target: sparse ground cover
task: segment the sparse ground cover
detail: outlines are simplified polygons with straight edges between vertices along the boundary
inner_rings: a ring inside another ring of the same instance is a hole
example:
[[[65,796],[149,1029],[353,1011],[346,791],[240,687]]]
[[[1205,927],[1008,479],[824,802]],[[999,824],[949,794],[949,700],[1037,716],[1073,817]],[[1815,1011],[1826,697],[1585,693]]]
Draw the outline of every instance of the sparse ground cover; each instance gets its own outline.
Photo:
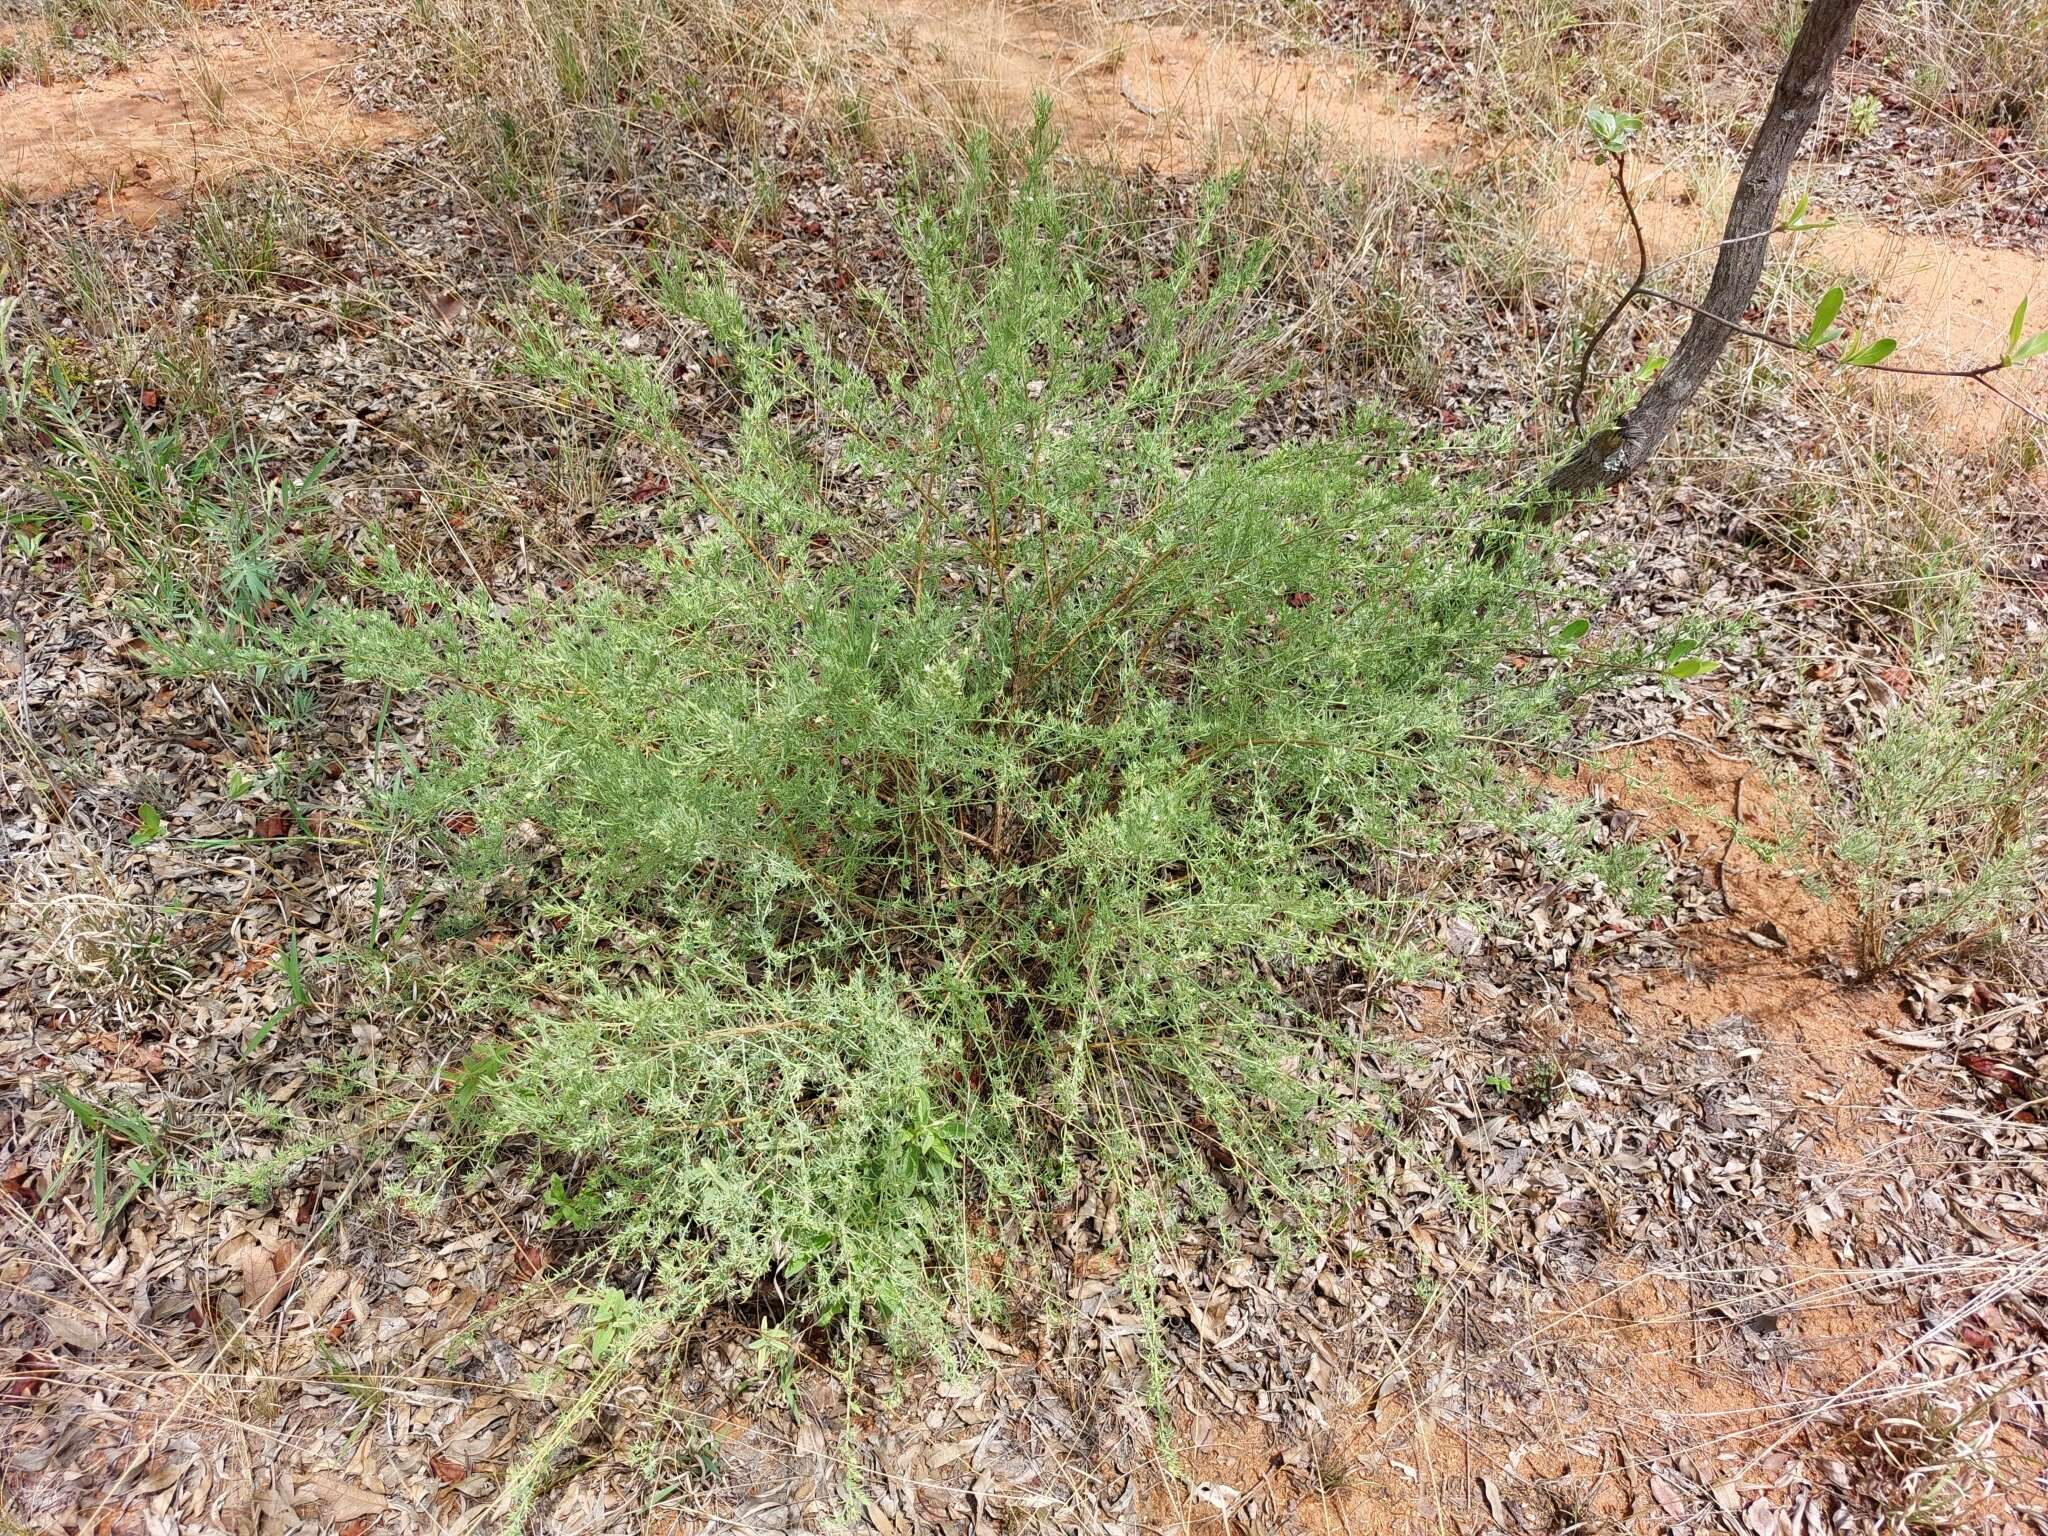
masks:
[[[319,107],[404,114],[403,132],[321,141],[266,173],[197,146],[237,116],[231,93],[194,118],[151,227],[104,222],[119,174],[9,208],[6,261],[6,1137],[0,1163],[6,1517],[30,1529],[647,1530],[2039,1530],[2043,1488],[2038,435],[1757,355],[1732,369],[1655,473],[1503,561],[1490,509],[1545,454],[1609,251],[1545,222],[1571,203],[1563,146],[1470,129],[1310,35],[1495,50],[1456,95],[1466,123],[1527,99],[1564,135],[1580,75],[1541,85],[1497,41],[1529,16],[1148,13],[537,5],[33,15],[17,25],[63,56],[4,93],[149,82],[220,51],[319,60]],[[2023,158],[2026,119],[1888,52],[1862,60],[1931,134],[2002,126]],[[1734,121],[1764,36],[1692,53],[1724,116],[1639,99],[1700,187],[1720,184],[1681,128]],[[1920,239],[1913,164],[1855,157],[1857,217]],[[1763,319],[1803,317],[1830,276],[1788,261]],[[1651,316],[1608,348],[1617,380],[1665,341]],[[1031,153],[1031,95],[1045,86],[1065,151]],[[1974,215],[2024,264],[2031,236],[1994,200]],[[1619,94],[1631,42],[1585,67]],[[1633,7],[1598,36],[1662,35]]]

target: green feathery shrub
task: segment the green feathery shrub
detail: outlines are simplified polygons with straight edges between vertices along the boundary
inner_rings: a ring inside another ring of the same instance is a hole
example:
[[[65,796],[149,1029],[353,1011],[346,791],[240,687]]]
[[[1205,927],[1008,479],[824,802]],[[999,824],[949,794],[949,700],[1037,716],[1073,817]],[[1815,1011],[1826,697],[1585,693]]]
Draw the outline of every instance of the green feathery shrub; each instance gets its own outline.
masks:
[[[1357,1024],[1333,1005],[1343,984],[1427,966],[1409,942],[1421,871],[1486,791],[1489,742],[1556,716],[1544,684],[1504,684],[1503,653],[1533,625],[1523,558],[1476,557],[1477,498],[1397,468],[1399,434],[1368,422],[1334,440],[1255,453],[1241,444],[1262,255],[1197,233],[1136,297],[1109,281],[1101,235],[1050,174],[1044,129],[1014,184],[979,161],[957,203],[905,214],[915,296],[876,325],[901,351],[887,366],[830,357],[816,338],[757,335],[736,297],[672,267],[652,285],[729,360],[744,401],[726,470],[704,470],[674,426],[667,364],[610,336],[582,291],[548,281],[514,321],[526,369],[570,411],[603,415],[673,466],[689,528],[573,594],[506,609],[481,595],[437,594],[414,623],[369,610],[328,616],[327,644],[354,672],[433,692],[433,752],[396,804],[442,838],[457,924],[522,930],[468,975],[476,998],[517,1015],[515,1039],[468,1084],[488,1132],[541,1158],[557,1215],[656,1268],[687,1309],[780,1289],[797,1321],[839,1320],[912,1348],[937,1343],[959,1319],[977,1238],[1100,1181],[1110,1240],[1145,1243],[1237,1203],[1286,1228],[1327,1201],[1330,1135],[1359,1120]]]

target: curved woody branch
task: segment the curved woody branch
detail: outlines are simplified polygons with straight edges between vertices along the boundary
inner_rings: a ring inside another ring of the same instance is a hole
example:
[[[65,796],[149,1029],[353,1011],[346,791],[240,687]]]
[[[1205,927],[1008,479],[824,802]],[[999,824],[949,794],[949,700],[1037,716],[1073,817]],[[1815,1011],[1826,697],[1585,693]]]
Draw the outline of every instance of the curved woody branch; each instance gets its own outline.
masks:
[[[1583,350],[1568,407],[1574,426],[1581,424],[1581,404],[1589,385],[1591,364],[1599,346],[1628,307],[1638,299],[1650,299],[1679,308],[1728,332],[1836,366],[1854,366],[1866,371],[1923,378],[1948,378],[1979,384],[2036,424],[2048,425],[2048,417],[1989,382],[1991,376],[2014,367],[2010,358],[1961,367],[1936,368],[1878,362],[1844,365],[1841,359],[1785,337],[1739,323],[1695,303],[1648,285],[1650,265],[1636,205],[1626,178],[1626,154],[1616,154],[1613,167],[1614,181],[1635,238],[1638,267],[1629,285],[1592,334]],[[1781,224],[1766,234],[1782,232],[1787,226]]]

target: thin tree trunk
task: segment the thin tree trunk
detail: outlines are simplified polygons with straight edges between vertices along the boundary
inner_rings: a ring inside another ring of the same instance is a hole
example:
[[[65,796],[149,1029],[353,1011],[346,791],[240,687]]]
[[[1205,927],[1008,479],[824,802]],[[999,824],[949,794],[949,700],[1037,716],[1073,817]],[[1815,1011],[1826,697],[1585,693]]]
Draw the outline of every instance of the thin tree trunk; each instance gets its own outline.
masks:
[[[1789,172],[1803,142],[1818,117],[1863,0],[1812,0],[1781,72],[1766,115],[1749,148],[1724,229],[1724,239],[1706,296],[1676,351],[1634,409],[1588,441],[1547,479],[1545,491],[1568,498],[1616,485],[1639,469],[1656,449],[1712,373],[1733,333],[1720,320],[1739,321],[1747,310],[1761,276]]]

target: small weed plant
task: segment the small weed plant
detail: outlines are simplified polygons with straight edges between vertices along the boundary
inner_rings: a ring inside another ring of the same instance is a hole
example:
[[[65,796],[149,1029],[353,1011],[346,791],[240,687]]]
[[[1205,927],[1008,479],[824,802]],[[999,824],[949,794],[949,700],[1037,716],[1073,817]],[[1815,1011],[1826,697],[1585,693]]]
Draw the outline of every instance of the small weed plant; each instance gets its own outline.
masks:
[[[2048,690],[2036,658],[1982,685],[1932,670],[1851,757],[1835,828],[1835,851],[1848,868],[1857,909],[1856,961],[1866,974],[2011,940],[2041,907],[2048,828]]]
[[[1109,283],[1081,203],[1051,178],[1043,121],[1023,171],[1002,177],[980,151],[957,199],[903,215],[917,281],[902,304],[872,293],[885,341],[856,363],[807,335],[761,335],[731,292],[668,263],[649,288],[729,364],[742,407],[715,476],[674,429],[666,362],[607,333],[587,293],[549,280],[513,319],[525,369],[569,412],[597,415],[674,467],[674,534],[566,595],[512,605],[394,572],[384,598],[327,610],[300,634],[306,657],[431,696],[432,750],[389,805],[441,848],[449,891],[440,930],[490,936],[456,984],[479,1013],[517,1020],[511,1042],[470,1062],[462,1095],[489,1138],[538,1155],[556,1219],[653,1268],[678,1312],[774,1295],[791,1325],[838,1324],[913,1351],[943,1344],[973,1294],[969,1275],[1023,1267],[977,1251],[1088,1184],[1101,1190],[1105,1244],[1137,1257],[1228,1208],[1295,1230],[1329,1199],[1328,1144],[1361,1052],[1337,989],[1430,963],[1400,939],[1425,870],[1490,788],[1491,744],[1556,721],[1556,684],[1506,682],[1505,652],[1537,643],[1529,555],[1476,555],[1480,499],[1389,466],[1402,445],[1384,424],[1270,452],[1244,449],[1239,426],[1264,385],[1237,375],[1264,273],[1261,251],[1194,234],[1140,293]]]
[[[239,293],[263,289],[278,275],[286,248],[298,235],[291,202],[281,187],[232,186],[207,190],[194,211],[191,228],[193,252],[208,281],[222,292]]]
[[[73,360],[48,340],[9,341],[13,305],[0,306],[0,440],[32,443],[39,453],[33,481],[39,496],[9,529],[23,549],[39,548],[50,535],[73,541],[89,562],[111,554],[128,613],[156,639],[160,661],[173,671],[196,672],[258,666],[269,650],[253,640],[274,609],[294,604],[293,588],[328,564],[332,552],[322,541],[291,536],[291,528],[316,520],[330,458],[293,473],[270,461],[256,445],[124,401],[113,412],[95,403],[96,382],[79,376]]]

